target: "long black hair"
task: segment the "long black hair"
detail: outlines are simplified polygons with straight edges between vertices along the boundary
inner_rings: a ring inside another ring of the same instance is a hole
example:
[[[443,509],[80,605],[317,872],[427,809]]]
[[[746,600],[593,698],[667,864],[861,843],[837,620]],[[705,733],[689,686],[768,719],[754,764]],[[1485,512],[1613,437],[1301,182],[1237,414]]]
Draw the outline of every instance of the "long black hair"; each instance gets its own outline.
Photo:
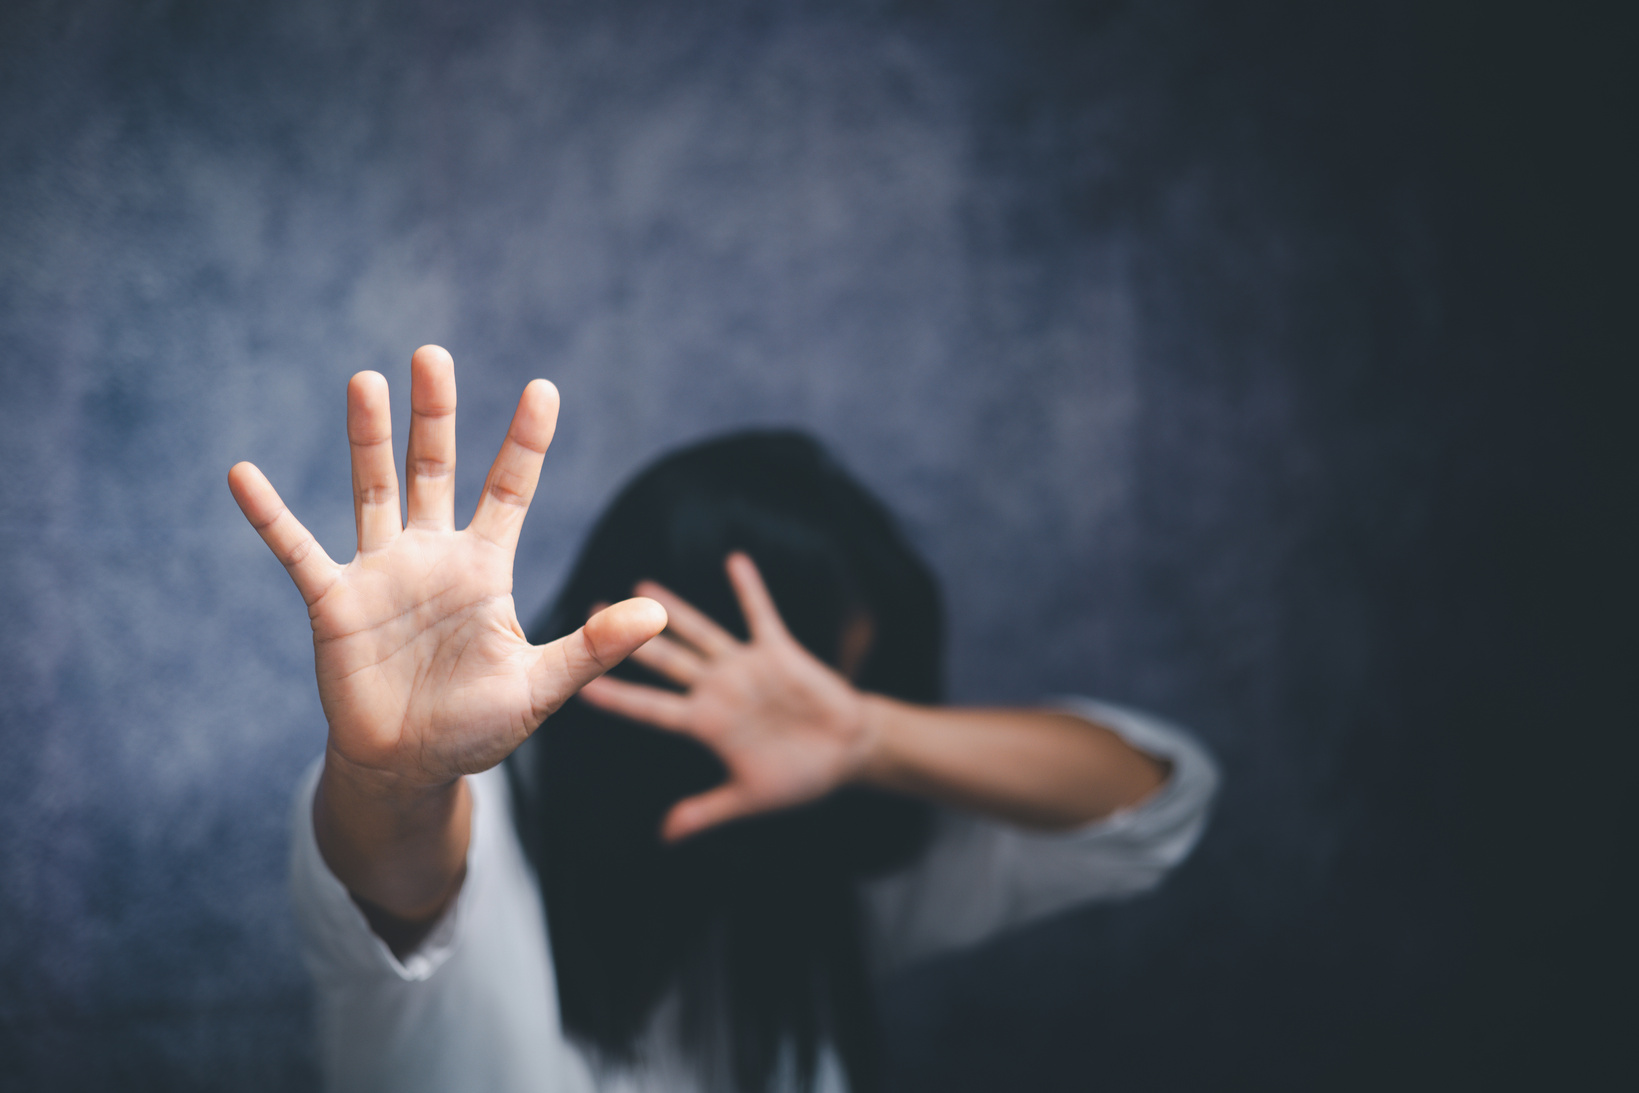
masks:
[[[609,1064],[630,1063],[660,1000],[676,992],[680,1044],[715,1088],[765,1091],[789,1051],[800,1086],[810,1087],[822,1046],[837,1050],[855,1093],[870,1093],[880,1086],[875,1021],[861,930],[858,881],[911,861],[927,843],[930,819],[926,805],[853,786],[807,806],[741,820],[668,846],[659,839],[660,821],[674,802],[722,782],[726,770],[709,750],[690,739],[631,722],[572,699],[508,761],[520,839],[541,880],[564,1032]],[[593,528],[558,599],[529,635],[537,644],[572,632],[593,605],[625,598],[640,578],[656,579],[742,638],[746,630],[723,565],[728,553],[741,549],[754,559],[790,632],[819,658],[836,665],[844,627],[863,613],[875,632],[854,680],[863,689],[923,703],[940,698],[942,613],[936,582],[882,505],[808,437],[792,431],[754,431],[704,442],[662,458],[627,484]],[[660,680],[630,661],[614,674],[654,684]]]

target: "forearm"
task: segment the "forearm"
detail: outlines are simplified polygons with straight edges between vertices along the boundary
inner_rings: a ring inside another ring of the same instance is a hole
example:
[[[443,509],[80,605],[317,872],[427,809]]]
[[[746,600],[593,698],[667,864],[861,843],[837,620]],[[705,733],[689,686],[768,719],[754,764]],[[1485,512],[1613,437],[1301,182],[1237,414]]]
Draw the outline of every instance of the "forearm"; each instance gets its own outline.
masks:
[[[356,766],[329,748],[312,808],[316,842],[326,864],[370,916],[372,925],[396,949],[414,946],[414,924],[431,924],[459,891],[471,829],[472,800],[464,778],[434,786],[412,786]]]
[[[1079,826],[1141,802],[1166,781],[1169,765],[1131,746],[1115,732],[1066,713],[1051,710],[969,709],[918,706],[875,695],[864,697],[864,715],[872,745],[860,780],[874,785],[982,812],[1020,825],[1044,829],[1063,829]]]

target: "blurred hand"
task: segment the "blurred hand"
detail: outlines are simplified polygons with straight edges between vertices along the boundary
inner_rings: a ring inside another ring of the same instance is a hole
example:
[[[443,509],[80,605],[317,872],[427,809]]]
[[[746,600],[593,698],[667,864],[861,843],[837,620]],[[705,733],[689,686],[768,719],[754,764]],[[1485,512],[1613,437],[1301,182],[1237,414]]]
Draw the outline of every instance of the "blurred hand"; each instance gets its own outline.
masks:
[[[290,512],[258,468],[242,462],[229,472],[230,487],[243,512],[289,572],[309,608],[320,697],[329,725],[329,755],[386,788],[416,789],[444,784],[497,765],[574,692],[660,632],[667,619],[657,603],[635,598],[601,611],[573,634],[541,647],[527,643],[511,596],[514,550],[555,427],[559,394],[550,382],[535,379],[526,387],[469,526],[457,532],[453,524],[456,392],[452,359],[442,348],[425,345],[412,357],[412,419],[408,444],[408,523],[401,524],[386,380],[375,372],[354,375],[347,391],[347,431],[351,447],[358,553],[346,566],[335,563]]]
[[[613,713],[693,737],[713,749],[728,769],[728,780],[712,790],[677,803],[665,819],[662,835],[673,842],[732,819],[814,801],[856,777],[869,759],[874,744],[862,697],[842,676],[811,654],[789,634],[751,558],[737,552],[727,558],[727,570],[751,635],[743,643],[671,591],[651,582],[640,583],[635,591],[664,605],[669,621],[667,630],[634,652],[634,659],[686,689],[683,694],[611,678],[598,679],[581,690],[582,698]]]

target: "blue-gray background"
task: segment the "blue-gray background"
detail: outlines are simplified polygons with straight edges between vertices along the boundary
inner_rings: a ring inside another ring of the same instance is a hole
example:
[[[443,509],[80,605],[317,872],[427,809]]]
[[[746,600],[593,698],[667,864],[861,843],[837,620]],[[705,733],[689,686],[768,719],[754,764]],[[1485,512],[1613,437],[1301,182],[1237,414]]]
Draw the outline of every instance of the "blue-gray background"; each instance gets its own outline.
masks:
[[[1344,1082],[1452,1035],[1483,974],[1485,890],[1467,866],[1491,845],[1465,817],[1463,726],[1489,714],[1462,702],[1507,673],[1508,623],[1480,580],[1487,498],[1531,492],[1518,424],[1561,396],[1511,369],[1523,352],[1488,284],[1487,215],[1461,186],[1505,134],[1453,158],[1439,104],[1484,117],[1426,44],[1472,45],[1470,33],[1398,11],[1313,17],[1300,5],[1246,7],[840,3],[291,3],[21,3],[0,19],[0,556],[0,1082],[13,1089],[299,1089],[314,1080],[306,998],[282,882],[289,795],[324,739],[301,600],[231,502],[223,475],[237,459],[255,460],[335,557],[353,550],[342,391],[351,372],[374,367],[394,381],[401,447],[409,351],[428,341],[453,350],[461,389],[460,488],[470,504],[521,386],[542,374],[560,385],[564,412],[516,565],[520,613],[545,605],[587,525],[622,478],[669,446],[748,423],[794,423],[815,431],[900,513],[948,591],[953,698],[1005,702],[1074,690],[1146,706],[1194,727],[1221,757],[1227,778],[1216,828],[1159,896],[1073,915],[906,977],[884,998],[897,1081],[906,1089],[1301,1088]]]

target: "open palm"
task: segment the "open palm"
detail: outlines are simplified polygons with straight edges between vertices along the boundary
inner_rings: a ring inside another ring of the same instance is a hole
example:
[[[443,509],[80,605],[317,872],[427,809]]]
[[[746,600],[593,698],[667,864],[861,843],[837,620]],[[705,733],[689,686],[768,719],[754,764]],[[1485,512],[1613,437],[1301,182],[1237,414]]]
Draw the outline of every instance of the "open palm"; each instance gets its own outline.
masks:
[[[330,751],[350,765],[414,784],[438,784],[497,765],[566,699],[665,627],[665,612],[651,600],[631,599],[600,612],[574,633],[541,647],[529,644],[518,621],[511,593],[515,546],[556,424],[558,392],[543,379],[527,385],[468,528],[454,529],[455,381],[450,354],[428,345],[412,357],[412,416],[407,455],[408,522],[401,522],[386,380],[373,371],[356,374],[348,386],[347,429],[351,448],[358,552],[346,566],[335,563],[285,506],[260,470],[243,462],[230,471],[230,488],[244,513],[288,571],[309,607],[321,701],[330,726]]]
[[[584,699],[613,713],[693,737],[714,750],[729,772],[724,784],[675,804],[663,823],[663,836],[675,841],[729,820],[812,802],[848,782],[864,768],[874,742],[859,694],[840,673],[816,658],[789,633],[751,557],[736,552],[725,563],[752,639],[743,643],[675,593],[653,582],[642,582],[638,590],[665,605],[669,629],[636,651],[633,658],[686,690],[680,693],[611,678],[600,679],[583,690]]]

